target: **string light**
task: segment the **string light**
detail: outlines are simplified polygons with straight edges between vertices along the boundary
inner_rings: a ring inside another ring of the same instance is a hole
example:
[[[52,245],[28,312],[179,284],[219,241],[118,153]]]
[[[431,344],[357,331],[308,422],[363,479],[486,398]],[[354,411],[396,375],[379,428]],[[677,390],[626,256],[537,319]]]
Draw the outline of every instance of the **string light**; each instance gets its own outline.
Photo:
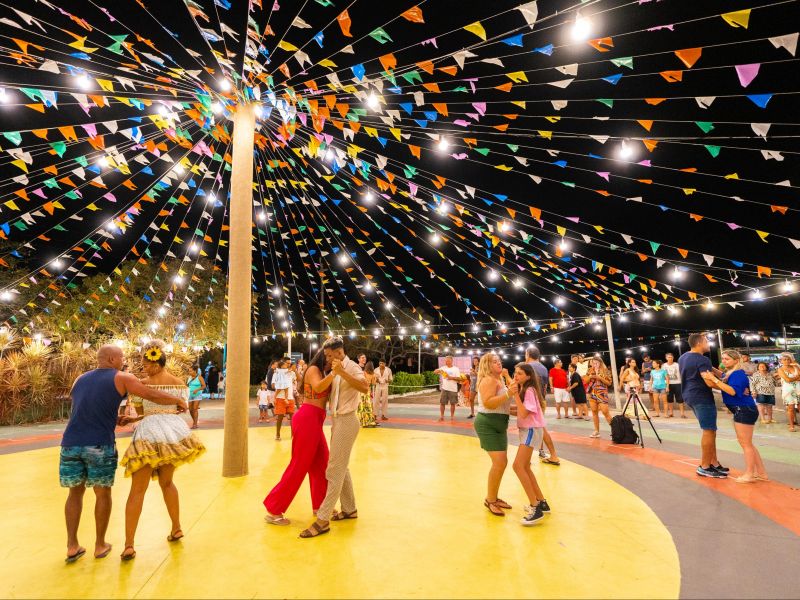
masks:
[[[367,203],[371,203],[373,202],[375,197],[372,191],[368,191],[364,196],[364,201]]]
[[[445,152],[449,149],[450,144],[446,138],[441,138],[438,143],[437,145],[437,149],[441,152]]]
[[[630,144],[623,141],[620,148],[619,153],[619,157],[624,160],[631,159],[634,153],[633,147]]]
[[[0,294],[0,299],[4,302],[10,302],[12,298],[12,295],[10,291],[6,290],[1,293]]]
[[[432,245],[437,245],[441,242],[441,238],[440,235],[433,233],[430,237],[430,241]]]
[[[488,274],[488,278],[493,281],[497,279],[498,278],[498,274],[494,269],[490,269]]]
[[[578,15],[572,28],[572,38],[577,41],[583,41],[589,38],[591,31],[591,21]]]
[[[230,91],[232,87],[230,81],[227,79],[222,79],[219,83],[219,85],[220,89],[224,92],[226,92]]]
[[[380,107],[380,101],[377,95],[371,92],[367,99],[367,106],[372,110],[378,110]]]
[[[75,77],[76,83],[80,89],[87,90],[91,87],[91,81],[86,75],[82,74]]]

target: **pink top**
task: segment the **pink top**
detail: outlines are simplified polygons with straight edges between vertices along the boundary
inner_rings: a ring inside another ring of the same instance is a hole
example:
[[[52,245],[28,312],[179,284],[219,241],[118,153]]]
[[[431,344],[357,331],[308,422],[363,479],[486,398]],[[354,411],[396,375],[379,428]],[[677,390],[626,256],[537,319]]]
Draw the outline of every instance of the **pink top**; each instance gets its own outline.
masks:
[[[523,406],[529,411],[527,416],[523,417],[517,416],[517,424],[518,428],[536,428],[545,427],[545,419],[535,390],[532,386],[527,388],[523,402]]]

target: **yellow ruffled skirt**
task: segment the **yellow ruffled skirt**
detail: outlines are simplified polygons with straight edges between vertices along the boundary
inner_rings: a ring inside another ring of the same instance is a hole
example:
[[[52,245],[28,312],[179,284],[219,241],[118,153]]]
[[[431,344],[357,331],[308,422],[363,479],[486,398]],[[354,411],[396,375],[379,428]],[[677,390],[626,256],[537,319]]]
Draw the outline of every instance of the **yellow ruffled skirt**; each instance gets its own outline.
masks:
[[[153,468],[152,479],[157,478],[157,468],[166,465],[179,466],[193,461],[205,452],[205,446],[191,431],[183,418],[176,414],[152,414],[145,417],[137,426],[121,462],[125,469],[126,477],[146,466]]]

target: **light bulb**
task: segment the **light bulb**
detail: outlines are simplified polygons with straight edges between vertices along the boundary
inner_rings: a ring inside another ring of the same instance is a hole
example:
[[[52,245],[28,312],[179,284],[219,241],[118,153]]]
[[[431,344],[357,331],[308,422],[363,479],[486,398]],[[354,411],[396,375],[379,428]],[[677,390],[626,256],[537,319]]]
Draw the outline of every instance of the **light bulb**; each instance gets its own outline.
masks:
[[[229,80],[228,79],[224,79],[219,82],[219,86],[222,91],[226,92],[231,90],[231,84]]]
[[[450,144],[446,138],[441,138],[438,143],[437,146],[438,150],[442,152],[446,152],[449,148]]]
[[[572,29],[572,36],[575,41],[582,41],[588,39],[591,32],[591,21],[578,15]]]
[[[367,100],[367,106],[372,110],[378,110],[380,107],[380,102],[378,96],[371,92]]]

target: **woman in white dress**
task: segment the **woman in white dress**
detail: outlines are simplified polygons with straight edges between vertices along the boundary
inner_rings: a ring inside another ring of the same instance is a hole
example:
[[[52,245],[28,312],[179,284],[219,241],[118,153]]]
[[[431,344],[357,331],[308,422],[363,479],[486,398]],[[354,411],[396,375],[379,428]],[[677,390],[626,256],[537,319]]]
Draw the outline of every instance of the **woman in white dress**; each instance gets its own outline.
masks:
[[[788,351],[780,354],[780,361],[781,365],[777,372],[782,382],[782,400],[787,412],[789,431],[792,432],[796,431],[796,418],[798,410],[800,407],[800,367],[795,360],[794,355]]]
[[[176,407],[156,404],[137,397],[129,397],[129,401],[136,409],[138,417],[123,419],[123,423],[141,421],[136,428],[120,464],[125,467],[125,476],[132,476],[131,488],[126,506],[125,533],[126,537],[124,550],[121,556],[122,560],[130,560],[135,557],[134,539],[145,495],[151,478],[158,480],[172,524],[168,541],[173,542],[182,538],[184,534],[181,529],[178,491],[173,481],[174,470],[180,465],[193,461],[205,451],[204,445],[190,430],[186,422],[178,413],[186,411],[189,390],[184,380],[171,374],[165,369],[166,355],[163,342],[155,339],[144,346],[142,359],[143,367],[147,377],[141,382],[176,396]]]

